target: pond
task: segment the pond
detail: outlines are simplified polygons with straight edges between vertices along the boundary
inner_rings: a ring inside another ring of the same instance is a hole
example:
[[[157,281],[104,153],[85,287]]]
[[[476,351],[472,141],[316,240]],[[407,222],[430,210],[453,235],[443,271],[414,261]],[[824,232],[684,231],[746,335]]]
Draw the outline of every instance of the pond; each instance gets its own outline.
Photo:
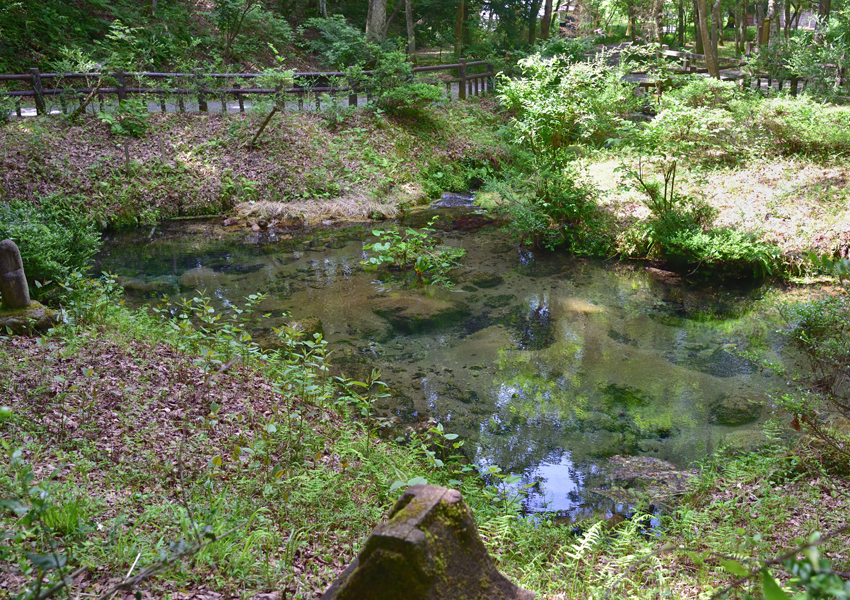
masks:
[[[460,268],[453,272],[454,288],[416,287],[394,279],[393,273],[363,268],[364,244],[375,240],[366,226],[296,232],[223,226],[217,221],[173,222],[111,238],[98,258],[98,268],[118,275],[131,305],[155,303],[165,295],[175,301],[204,289],[220,310],[227,310],[254,292],[268,295],[259,310],[272,316],[261,321],[257,339],[271,341],[268,331],[292,318],[322,331],[332,348],[335,371],[360,380],[377,366],[393,395],[378,407],[407,424],[435,419],[451,432],[461,434],[478,465],[496,465],[536,483],[524,503],[528,511],[549,511],[576,518],[598,510],[617,511],[618,499],[605,491],[611,487],[608,459],[615,455],[650,456],[684,468],[723,446],[746,449],[764,442],[762,426],[771,413],[768,395],[786,382],[744,357],[753,348],[778,361],[785,360],[782,339],[760,300],[782,293],[766,285],[742,284],[687,285],[671,274],[640,266],[580,259],[568,254],[522,250],[482,216],[442,214],[442,243],[467,249]]]

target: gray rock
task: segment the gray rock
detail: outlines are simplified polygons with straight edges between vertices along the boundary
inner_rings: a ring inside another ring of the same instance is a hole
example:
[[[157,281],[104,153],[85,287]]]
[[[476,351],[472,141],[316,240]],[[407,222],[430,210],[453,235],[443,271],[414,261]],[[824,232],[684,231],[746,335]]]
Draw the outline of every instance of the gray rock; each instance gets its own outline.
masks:
[[[13,309],[0,309],[0,333],[4,333],[8,330],[15,334],[27,334],[37,331],[44,331],[56,325],[59,321],[57,312],[44,306],[36,301],[31,301],[28,307]]]
[[[724,394],[710,405],[709,410],[709,422],[713,424],[732,426],[736,426],[750,423],[759,419],[761,415],[762,408],[762,404],[741,396]]]
[[[8,309],[16,309],[27,308],[30,304],[30,298],[28,285],[24,271],[20,252],[16,244],[11,239],[5,239],[0,244],[0,295],[4,306]]]
[[[323,595],[322,600],[435,600],[441,599],[473,600],[531,600],[535,594],[517,587],[500,574],[479,537],[471,512],[462,500],[460,492],[436,486],[416,485],[408,489],[396,503],[387,522],[380,524],[372,533],[358,556]]]

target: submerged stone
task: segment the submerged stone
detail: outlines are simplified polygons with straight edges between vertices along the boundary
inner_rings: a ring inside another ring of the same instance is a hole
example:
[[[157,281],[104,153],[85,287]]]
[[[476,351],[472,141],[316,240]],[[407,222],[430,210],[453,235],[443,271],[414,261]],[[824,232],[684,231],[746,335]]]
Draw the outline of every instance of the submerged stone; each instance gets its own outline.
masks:
[[[762,404],[745,397],[724,394],[710,405],[709,422],[715,424],[731,426],[736,426],[754,422],[760,418],[762,409]]]
[[[436,486],[416,485],[408,489],[395,504],[387,522],[380,524],[372,533],[357,557],[322,596],[322,600],[443,600],[531,600],[535,595],[516,586],[499,573],[479,536],[471,512],[462,500],[460,492]]]
[[[469,308],[465,303],[445,301],[424,296],[405,295],[401,296],[378,299],[373,307],[373,312],[387,320],[396,332],[403,335],[413,334],[444,329],[455,325],[464,320],[471,314]]]

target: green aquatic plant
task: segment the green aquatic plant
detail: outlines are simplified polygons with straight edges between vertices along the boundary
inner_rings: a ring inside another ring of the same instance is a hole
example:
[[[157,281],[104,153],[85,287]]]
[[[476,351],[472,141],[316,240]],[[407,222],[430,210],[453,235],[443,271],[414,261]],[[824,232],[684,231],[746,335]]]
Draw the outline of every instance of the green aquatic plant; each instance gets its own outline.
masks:
[[[373,235],[379,237],[380,241],[364,246],[365,250],[374,252],[376,254],[361,262],[367,265],[390,265],[402,271],[415,271],[417,283],[422,283],[427,279],[430,284],[449,288],[454,285],[447,277],[449,271],[458,266],[460,258],[466,254],[465,249],[446,246],[433,236],[436,230],[432,226],[436,219],[432,219],[427,226],[418,230],[407,227],[404,231],[396,230],[372,230]]]

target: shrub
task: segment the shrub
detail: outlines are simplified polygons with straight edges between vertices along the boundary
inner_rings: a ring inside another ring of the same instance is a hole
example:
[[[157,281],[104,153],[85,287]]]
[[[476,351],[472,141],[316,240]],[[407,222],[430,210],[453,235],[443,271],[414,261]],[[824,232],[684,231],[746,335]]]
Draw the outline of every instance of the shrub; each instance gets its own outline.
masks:
[[[850,150],[850,107],[814,103],[805,98],[774,98],[761,104],[755,117],[755,125],[786,152],[845,152]]]
[[[36,206],[22,202],[0,204],[0,239],[12,239],[20,249],[26,273],[30,280],[50,281],[63,281],[75,270],[84,271],[94,254],[99,250],[101,242],[99,234],[88,220],[71,207],[52,204]]]
[[[591,62],[572,63],[559,57],[548,59],[535,55],[520,61],[524,77],[516,78],[501,77],[499,99],[504,106],[517,114],[511,121],[514,140],[527,150],[546,158],[551,163],[565,146],[576,143],[600,145],[610,138],[618,137],[629,123],[626,117],[639,106],[640,101],[633,92],[633,85],[622,81],[620,72],[609,67],[602,56]]]
[[[379,53],[376,64],[371,75],[366,75],[360,67],[348,70],[351,83],[371,90],[373,105],[392,114],[412,114],[418,112],[425,106],[441,99],[442,91],[438,86],[414,82],[412,66],[404,52],[396,51]]]
[[[610,251],[611,243],[601,214],[594,200],[595,192],[580,180],[571,166],[560,170],[542,168],[509,172],[505,180],[491,183],[489,187],[502,198],[501,211],[508,219],[507,230],[523,244],[552,250],[562,245],[579,254],[604,255]]]
[[[317,29],[318,33],[317,37],[307,42],[308,48],[318,54],[322,61],[331,67],[341,69],[359,64],[371,66],[375,61],[380,48],[373,44],[367,42],[364,32],[348,24],[343,16],[337,14],[327,18],[310,18],[305,23],[305,27]]]

